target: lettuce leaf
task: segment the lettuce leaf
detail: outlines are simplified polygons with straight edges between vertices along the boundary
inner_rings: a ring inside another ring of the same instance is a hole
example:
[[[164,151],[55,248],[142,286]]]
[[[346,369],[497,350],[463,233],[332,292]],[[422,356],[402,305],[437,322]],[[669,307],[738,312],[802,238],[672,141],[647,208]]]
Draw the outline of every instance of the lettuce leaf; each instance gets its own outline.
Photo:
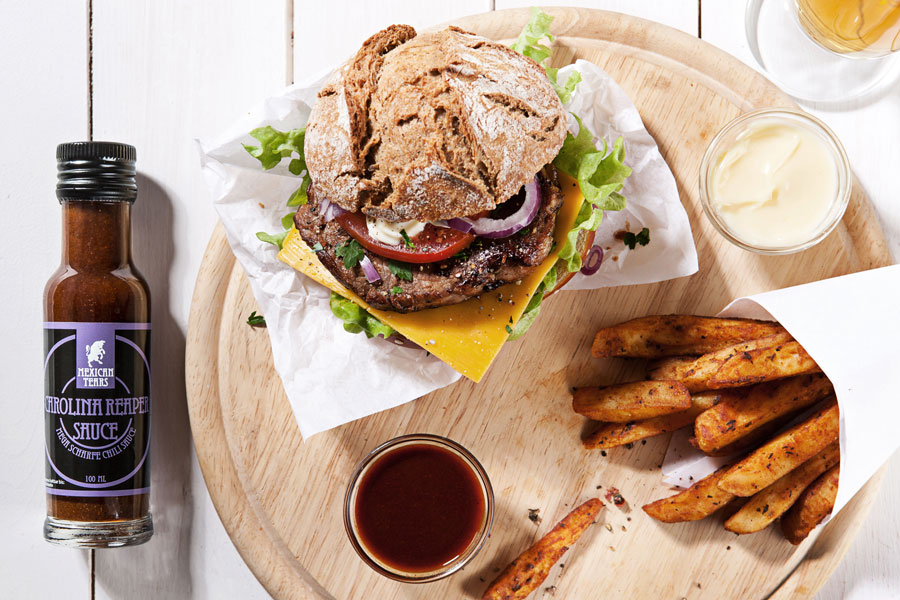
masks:
[[[311,180],[305,160],[304,148],[305,134],[305,127],[283,132],[269,126],[265,126],[251,130],[250,135],[259,142],[260,146],[254,146],[243,144],[244,149],[252,156],[259,160],[263,169],[270,170],[279,164],[286,158],[290,159],[288,169],[294,175],[303,176],[300,187],[287,199],[287,207],[294,207],[306,204],[308,200],[307,193]],[[284,232],[270,234],[266,232],[260,232],[256,234],[259,240],[275,245],[281,250],[285,236],[291,227],[291,221],[288,214],[282,221]]]
[[[559,68],[546,67],[545,69],[552,86],[563,104],[568,103],[571,99],[577,84],[581,82],[582,78],[579,71],[572,71],[567,79],[565,84],[560,86],[557,81]]]
[[[396,333],[394,329],[382,322],[355,303],[334,292],[331,292],[329,303],[332,313],[342,321],[344,330],[350,333],[365,333],[366,337],[370,338],[380,335],[386,338]]]
[[[550,26],[554,18],[536,7],[532,7],[530,19],[510,48],[533,60],[539,65],[544,67],[551,85],[564,104],[570,100],[576,86],[581,80],[581,74],[576,71],[572,72],[563,86],[559,85],[557,79],[559,69],[546,66],[542,63],[551,56],[552,50],[549,46],[542,44],[541,40],[545,39],[552,43],[555,38],[550,32]]]
[[[579,129],[577,137],[568,133],[562,149],[552,163],[560,170],[576,179],[585,201],[580,208],[573,227],[567,234],[566,242],[560,250],[559,259],[565,262],[570,273],[581,269],[582,260],[576,246],[577,240],[582,231],[595,231],[602,221],[603,211],[608,210],[618,211],[625,207],[625,198],[619,193],[624,186],[624,181],[631,173],[631,168],[624,164],[624,138],[618,137],[609,153],[605,140],[601,151],[594,146],[592,134],[577,115],[573,115],[578,123]]]
[[[267,125],[250,131],[250,136],[260,141],[260,146],[251,146],[242,144],[246,151],[252,156],[258,159],[265,170],[271,169],[278,165],[284,158],[291,158],[293,154],[297,154],[298,158],[292,158],[289,167],[291,173],[299,176],[306,168],[304,151],[305,127],[283,132]]]
[[[530,7],[530,19],[510,48],[533,60],[540,65],[546,59],[551,55],[552,51],[549,47],[540,43],[541,39],[545,38],[552,43],[555,39],[550,33],[550,25],[554,18],[536,7]]]
[[[544,296],[556,286],[557,276],[557,270],[555,266],[546,275],[533,294],[525,310],[508,336],[508,341],[516,340],[527,332],[538,316]]]

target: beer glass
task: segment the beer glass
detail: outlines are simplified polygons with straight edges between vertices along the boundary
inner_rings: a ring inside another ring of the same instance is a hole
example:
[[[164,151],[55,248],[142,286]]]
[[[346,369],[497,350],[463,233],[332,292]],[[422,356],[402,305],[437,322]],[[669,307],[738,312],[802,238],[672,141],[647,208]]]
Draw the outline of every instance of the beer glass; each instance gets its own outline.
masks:
[[[900,71],[900,0],[748,0],[746,12],[746,32],[751,51],[768,78],[799,101],[827,104],[875,95],[895,83]]]

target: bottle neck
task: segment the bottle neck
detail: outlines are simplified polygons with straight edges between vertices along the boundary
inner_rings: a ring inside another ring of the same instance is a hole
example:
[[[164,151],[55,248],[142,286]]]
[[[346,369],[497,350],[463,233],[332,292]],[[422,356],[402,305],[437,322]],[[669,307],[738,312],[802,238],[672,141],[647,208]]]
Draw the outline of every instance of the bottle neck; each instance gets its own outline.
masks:
[[[127,202],[64,201],[62,205],[63,230],[62,245],[62,263],[78,271],[109,272],[126,267],[131,263],[131,204]]]

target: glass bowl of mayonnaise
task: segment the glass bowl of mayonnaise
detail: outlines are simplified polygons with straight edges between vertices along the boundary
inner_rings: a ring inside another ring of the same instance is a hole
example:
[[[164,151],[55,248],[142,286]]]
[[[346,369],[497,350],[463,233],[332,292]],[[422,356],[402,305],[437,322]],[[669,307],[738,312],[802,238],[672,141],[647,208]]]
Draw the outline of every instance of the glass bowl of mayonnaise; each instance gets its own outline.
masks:
[[[764,254],[789,254],[809,248],[824,239],[840,221],[849,202],[852,180],[849,162],[842,145],[830,128],[818,119],[798,110],[783,108],[768,108],[744,114],[731,121],[714,137],[706,151],[700,166],[700,194],[704,211],[715,228],[731,242],[746,250]]]

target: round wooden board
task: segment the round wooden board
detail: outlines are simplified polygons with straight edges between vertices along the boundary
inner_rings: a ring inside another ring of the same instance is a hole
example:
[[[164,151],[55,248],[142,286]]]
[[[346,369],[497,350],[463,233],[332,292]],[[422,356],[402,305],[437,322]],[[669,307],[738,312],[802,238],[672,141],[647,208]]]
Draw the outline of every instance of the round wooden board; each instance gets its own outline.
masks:
[[[597,63],[614,77],[634,101],[674,173],[691,222],[700,259],[699,274],[658,284],[554,295],[527,336],[506,346],[481,384],[462,381],[410,403],[303,440],[272,364],[268,334],[245,324],[248,313],[257,308],[244,275],[228,247],[221,225],[214,233],[199,273],[191,313],[187,347],[188,401],[197,454],[214,503],[239,552],[269,592],[276,598],[446,599],[479,597],[488,580],[577,503],[616,485],[631,509],[607,507],[600,517],[613,528],[593,527],[564,559],[533,598],[552,598],[544,588],[556,586],[556,598],[803,598],[812,596],[840,561],[869,510],[880,484],[880,472],[817,537],[796,548],[784,541],[777,526],[742,538],[724,531],[721,516],[694,523],[663,525],[645,516],[639,506],[669,493],[658,472],[669,436],[606,453],[584,451],[579,441],[586,422],[570,410],[572,386],[613,382],[641,375],[642,363],[590,358],[589,345],[597,328],[641,315],[661,313],[715,314],[732,298],[885,265],[891,261],[877,219],[857,184],[844,221],[828,239],[812,250],[788,257],[761,257],[734,248],[710,227],[699,208],[697,170],[707,142],[725,122],[749,109],[793,103],[752,69],[702,41],[662,25],[614,13],[581,9],[551,9],[557,41],[553,63],[560,65],[581,58]],[[344,488],[353,467],[368,450],[391,437],[410,432],[431,432],[451,437],[469,448],[484,463],[496,492],[496,514],[490,542],[464,571],[440,582],[420,586],[397,584],[374,573],[361,562],[345,538],[341,517]],[[527,19],[527,10],[511,10],[470,17],[457,24],[498,41],[513,39]],[[527,519],[528,508],[539,508],[544,520],[539,526]],[[315,353],[314,340],[296,342]]]

